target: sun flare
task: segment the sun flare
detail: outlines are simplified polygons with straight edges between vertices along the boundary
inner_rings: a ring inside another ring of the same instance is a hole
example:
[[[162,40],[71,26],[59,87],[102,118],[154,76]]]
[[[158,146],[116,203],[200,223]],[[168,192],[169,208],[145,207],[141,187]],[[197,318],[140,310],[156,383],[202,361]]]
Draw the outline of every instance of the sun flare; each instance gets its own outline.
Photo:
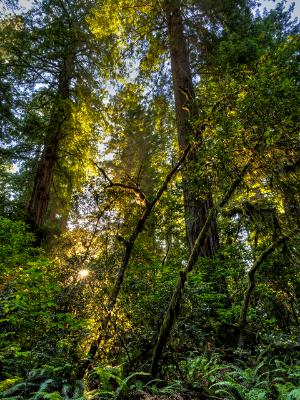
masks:
[[[90,272],[89,270],[85,269],[81,270],[80,269],[79,274],[78,272],[80,278],[84,278],[88,276]]]

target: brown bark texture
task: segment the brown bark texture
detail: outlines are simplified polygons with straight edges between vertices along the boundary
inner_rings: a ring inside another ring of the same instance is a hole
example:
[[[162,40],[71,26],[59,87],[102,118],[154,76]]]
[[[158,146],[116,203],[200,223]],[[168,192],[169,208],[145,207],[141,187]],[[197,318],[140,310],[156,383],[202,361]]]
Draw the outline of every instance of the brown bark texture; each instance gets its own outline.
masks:
[[[196,132],[191,128],[189,108],[195,98],[187,44],[184,34],[180,8],[178,4],[170,2],[166,8],[168,24],[169,46],[170,52],[174,95],[179,147],[183,150],[190,143],[194,141],[196,136],[201,135],[201,132]],[[207,188],[207,183],[205,178],[200,179],[196,177],[194,168],[198,168],[199,164],[199,158],[197,148],[189,156],[185,167],[182,172],[182,182],[184,198],[185,219],[187,242],[191,253],[197,237],[205,222],[210,209],[214,206],[211,193]],[[209,230],[205,242],[201,245],[199,250],[202,256],[213,258],[219,250],[219,242],[216,221],[213,217],[210,222]]]
[[[67,102],[70,97],[70,83],[74,70],[74,54],[68,54],[65,58],[62,64],[59,77],[57,97],[52,109],[50,120],[46,132],[44,146],[41,157],[38,162],[37,169],[35,176],[33,188],[27,210],[29,224],[36,233],[38,242],[40,242],[41,228],[45,222],[47,213],[54,170],[58,154],[59,144],[63,134],[63,130],[65,123],[70,118],[70,110]]]

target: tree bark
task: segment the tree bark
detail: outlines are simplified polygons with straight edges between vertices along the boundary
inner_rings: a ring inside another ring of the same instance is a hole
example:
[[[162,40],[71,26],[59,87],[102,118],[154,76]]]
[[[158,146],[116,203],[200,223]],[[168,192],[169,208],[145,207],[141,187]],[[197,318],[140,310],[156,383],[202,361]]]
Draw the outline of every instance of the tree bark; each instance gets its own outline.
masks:
[[[195,132],[191,127],[189,120],[190,117],[189,110],[190,105],[195,98],[186,39],[184,35],[180,7],[180,5],[169,2],[166,9],[167,13],[169,42],[174,94],[179,147],[183,149],[194,140],[196,135],[202,132]],[[207,180],[196,177],[193,168],[197,168],[199,157],[196,148],[189,156],[185,168],[182,172],[182,180],[184,199],[186,233],[189,250],[192,251],[196,240],[205,222],[210,209],[214,207],[211,193],[207,188]],[[211,218],[207,239],[200,247],[199,251],[202,256],[213,258],[219,250],[219,241],[216,222],[215,218]]]
[[[49,202],[51,185],[53,180],[53,173],[57,158],[60,140],[61,140],[65,123],[70,118],[70,110],[66,101],[70,98],[70,83],[74,70],[74,54],[70,52],[65,58],[61,67],[59,78],[57,94],[57,98],[53,106],[49,123],[46,134],[44,146],[41,157],[38,163],[30,199],[27,210],[29,224],[35,232],[37,236],[37,241],[39,244],[42,238],[41,228],[45,222]]]

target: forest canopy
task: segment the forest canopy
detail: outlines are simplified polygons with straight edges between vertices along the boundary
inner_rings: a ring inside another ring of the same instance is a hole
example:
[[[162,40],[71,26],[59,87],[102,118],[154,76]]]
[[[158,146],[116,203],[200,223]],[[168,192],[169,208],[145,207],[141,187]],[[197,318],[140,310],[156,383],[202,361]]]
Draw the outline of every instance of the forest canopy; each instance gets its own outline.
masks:
[[[35,0],[25,10],[17,1],[4,0],[0,20],[0,325],[0,399],[50,399],[54,400],[107,399],[161,399],[300,400],[300,351],[299,330],[300,308],[300,118],[300,24],[293,16],[293,6],[284,1],[276,2],[270,10],[263,9],[256,0]]]

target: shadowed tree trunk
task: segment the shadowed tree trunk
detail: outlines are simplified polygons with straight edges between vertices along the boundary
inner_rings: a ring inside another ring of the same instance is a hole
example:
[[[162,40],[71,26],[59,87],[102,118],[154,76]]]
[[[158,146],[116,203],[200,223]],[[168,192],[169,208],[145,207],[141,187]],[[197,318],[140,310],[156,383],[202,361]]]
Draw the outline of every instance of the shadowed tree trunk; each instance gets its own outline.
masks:
[[[169,44],[171,63],[176,116],[178,135],[178,140],[180,148],[184,148],[196,138],[201,144],[202,127],[197,131],[191,127],[189,109],[193,109],[193,102],[195,98],[187,42],[185,37],[179,1],[168,1],[166,9],[168,25]],[[213,209],[213,200],[211,191],[208,188],[209,184],[207,176],[199,177],[199,171],[201,163],[199,151],[196,147],[190,154],[182,173],[182,181],[184,200],[186,235],[190,254],[191,254],[198,236],[205,223],[210,210]],[[217,255],[219,248],[219,240],[216,219],[214,214],[210,219],[206,237],[199,247],[197,256],[208,257],[212,259]],[[212,263],[210,273],[212,278],[210,283],[215,293],[223,294],[223,303],[224,307],[229,308],[231,304],[227,288],[226,280],[222,275],[214,279],[213,276],[215,269],[214,263]]]
[[[174,94],[175,100],[176,117],[178,133],[178,140],[180,148],[184,149],[188,144],[194,140],[196,135],[202,133],[193,131],[189,122],[190,117],[187,103],[191,103],[194,99],[194,92],[187,45],[183,30],[183,26],[179,4],[169,1],[167,7],[168,31]],[[212,194],[206,189],[201,189],[207,187],[206,181],[195,176],[194,168],[197,167],[199,156],[196,148],[189,156],[186,166],[182,172],[182,180],[184,199],[185,219],[187,240],[190,252],[192,251],[197,237],[205,222],[209,211],[213,206]],[[199,250],[202,256],[213,258],[219,250],[219,242],[217,228],[215,218],[212,218],[210,224],[207,238],[201,246]]]
[[[67,102],[70,97],[70,83],[74,70],[74,54],[70,53],[65,58],[61,67],[59,78],[57,94],[57,98],[53,106],[49,123],[46,134],[43,151],[40,159],[38,162],[33,188],[27,210],[28,214],[28,222],[37,235],[37,242],[40,243],[42,238],[41,228],[45,222],[47,212],[54,169],[57,158],[60,140],[64,134],[64,126],[70,117],[70,109]]]

